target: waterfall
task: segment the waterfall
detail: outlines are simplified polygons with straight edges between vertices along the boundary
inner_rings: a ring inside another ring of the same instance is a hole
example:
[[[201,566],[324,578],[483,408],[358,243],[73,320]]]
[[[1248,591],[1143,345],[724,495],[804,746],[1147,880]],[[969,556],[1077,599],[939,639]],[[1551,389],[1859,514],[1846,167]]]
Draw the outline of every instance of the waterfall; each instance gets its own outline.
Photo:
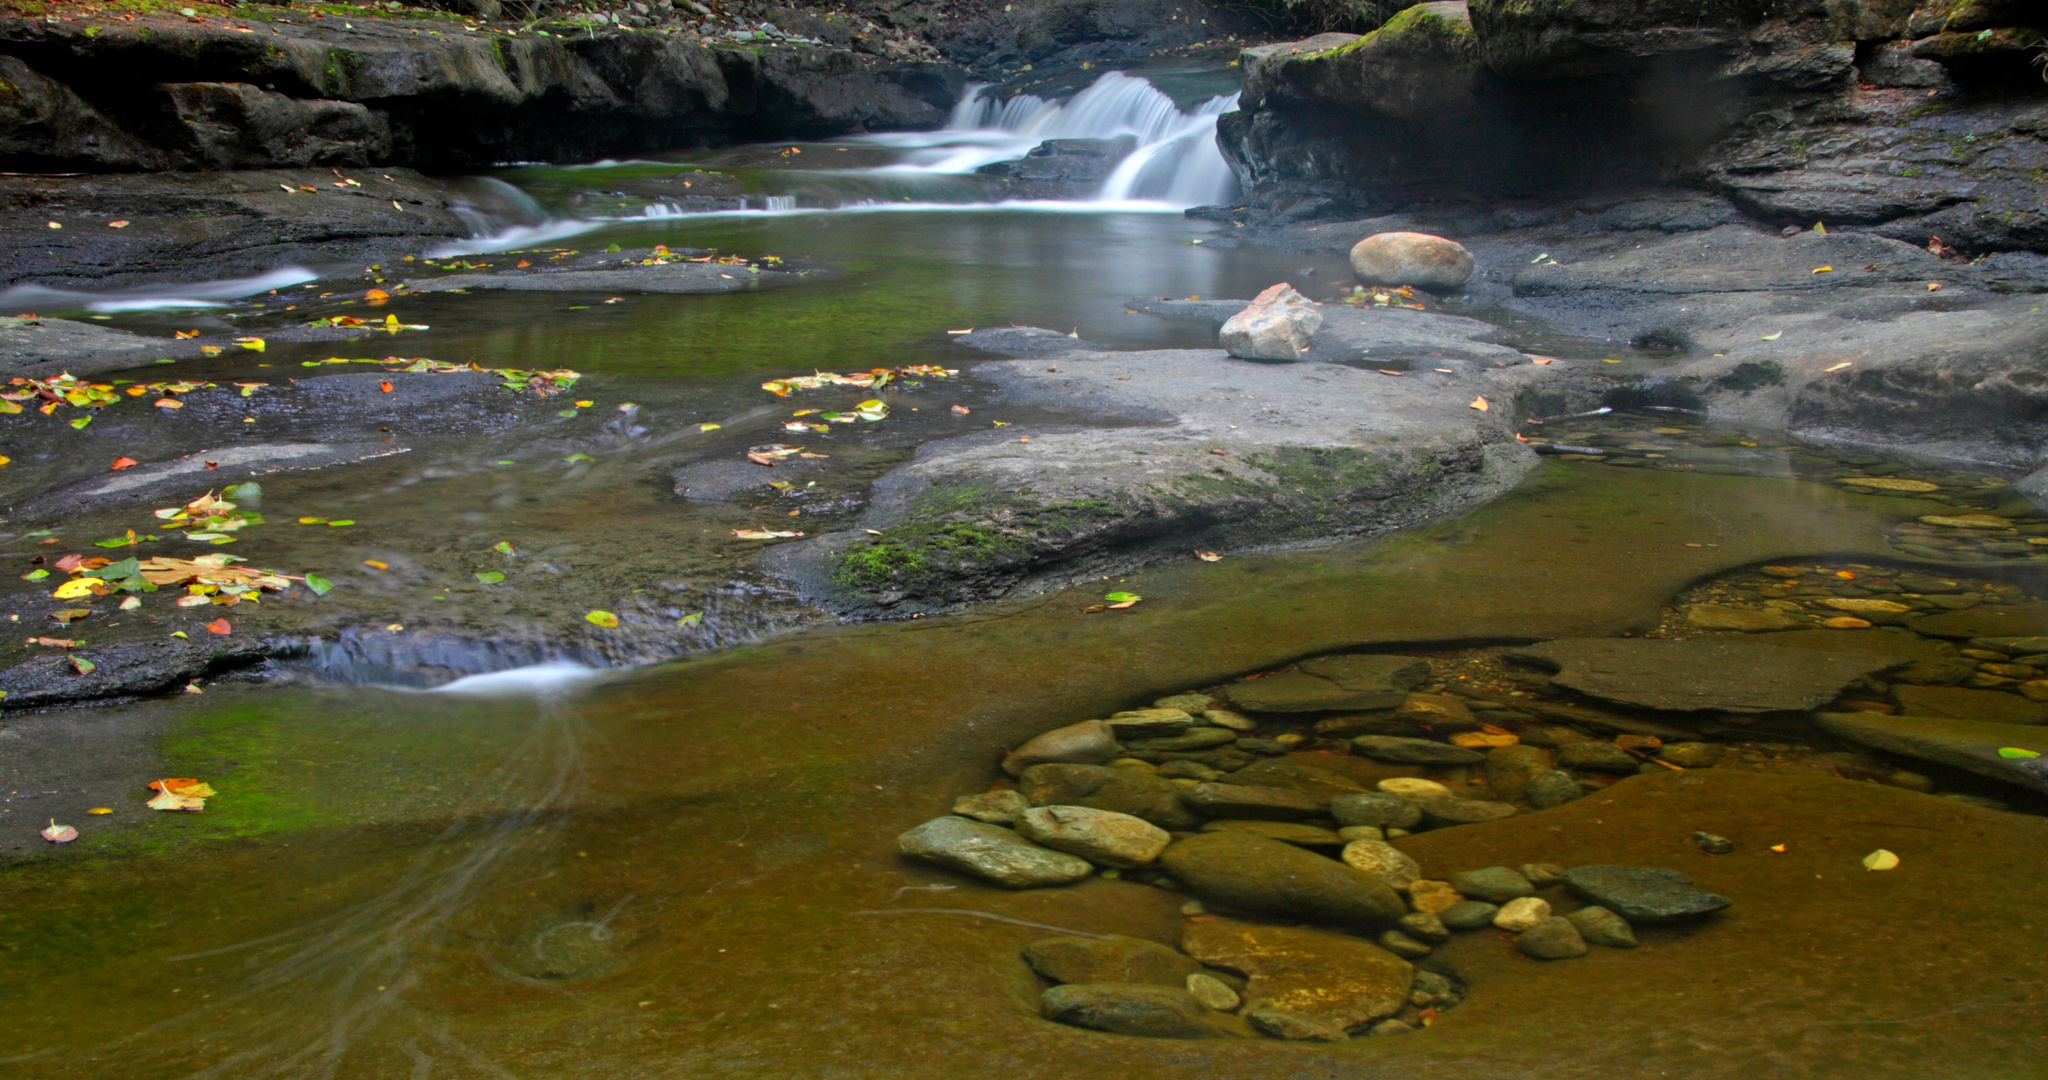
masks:
[[[1095,195],[1095,202],[1147,202],[1186,206],[1225,202],[1237,195],[1236,180],[1215,142],[1216,118],[1237,107],[1238,95],[1216,96],[1187,114],[1146,79],[1111,71],[1065,102],[1050,101],[1025,93],[1003,100],[986,96],[986,86],[974,86],[954,108],[946,127],[937,131],[869,136],[868,141],[909,150],[903,163],[883,169],[927,173],[970,173],[981,166],[1018,158],[1047,139],[1134,137],[1137,145]]]

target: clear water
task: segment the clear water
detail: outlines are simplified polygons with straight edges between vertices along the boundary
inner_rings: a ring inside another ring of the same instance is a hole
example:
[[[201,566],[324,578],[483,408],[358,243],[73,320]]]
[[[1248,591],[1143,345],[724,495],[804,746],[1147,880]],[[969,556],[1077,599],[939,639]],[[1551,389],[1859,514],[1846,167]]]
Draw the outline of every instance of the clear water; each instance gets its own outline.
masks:
[[[434,329],[364,346],[480,363],[589,371],[576,396],[639,404],[637,437],[570,418],[547,433],[266,483],[266,514],[352,513],[360,531],[257,529],[234,551],[300,566],[404,557],[420,569],[402,581],[355,573],[357,648],[331,674],[396,680],[408,658],[378,627],[577,622],[592,607],[667,626],[681,610],[708,609],[701,636],[553,657],[506,649],[489,675],[448,663],[435,694],[359,685],[246,685],[0,725],[7,795],[0,805],[0,985],[10,1023],[0,1062],[19,1077],[1109,1076],[1611,1076],[2016,1078],[2048,1058],[2038,931],[2043,821],[1827,774],[1715,769],[1702,787],[1655,779],[1499,830],[1429,834],[1410,849],[1434,872],[1534,861],[1680,864],[1739,903],[1710,930],[1656,932],[1642,950],[1541,967],[1484,933],[1443,952],[1475,994],[1426,1033],[1322,1047],[1260,1041],[1158,1042],[1079,1033],[1035,1018],[1036,984],[1015,955],[1038,931],[968,917],[855,914],[925,906],[1174,942],[1185,897],[1123,880],[1008,893],[898,859],[893,837],[990,783],[996,754],[1035,732],[1329,650],[1370,647],[1452,657],[1469,643],[1649,632],[1669,624],[1673,599],[1742,567],[1807,556],[1882,565],[1921,518],[1958,505],[1860,494],[1838,481],[1872,467],[1734,433],[1657,433],[1668,417],[1586,419],[1560,436],[1616,448],[1615,463],[1551,460],[1518,493],[1474,513],[1369,545],[1158,568],[1116,583],[1148,598],[1128,613],[1083,614],[1095,588],[953,618],[853,627],[825,621],[743,569],[744,552],[704,537],[756,519],[750,500],[698,507],[671,495],[667,471],[772,439],[792,403],[760,392],[763,377],[936,360],[971,365],[944,330],[1020,322],[1124,348],[1207,345],[1206,330],[1124,313],[1126,296],[1244,296],[1283,277],[1317,296],[1338,290],[1342,260],[1195,245],[1221,227],[1122,204],[811,210],[815,191],[968,192],[974,181],[911,159],[976,144],[956,131],[919,146],[849,145],[878,159],[855,177],[768,148],[686,161],[511,170],[478,190],[496,226],[581,231],[555,246],[669,243],[807,261],[834,276],[787,289],[711,297],[477,293],[403,299],[388,310]],[[123,308],[110,323],[158,333],[198,325],[253,331],[343,311],[352,276],[247,302],[183,292],[223,307]],[[847,437],[849,492],[919,439],[945,434],[950,401],[980,402],[965,381],[892,394],[897,439]],[[645,214],[659,198],[611,194],[645,180],[711,171],[798,208],[700,216]],[[511,535],[562,571],[497,592],[464,582],[492,540]],[[151,813],[142,784],[158,775],[204,777],[222,792],[201,815]],[[179,368],[217,378],[349,350],[300,344]],[[1743,853],[1710,863],[1686,838],[1699,827],[1738,837]],[[62,469],[3,444],[14,484],[42,483]],[[102,773],[34,752],[37,745],[105,747]],[[84,839],[54,851],[32,835],[52,815],[80,825]],[[1901,872],[1868,874],[1857,860],[1880,844],[1906,857]],[[605,675],[588,665],[684,653],[691,659]],[[117,450],[97,424],[77,434],[94,467]],[[1982,502],[1993,487],[1944,473],[1940,481]],[[2026,567],[1957,549],[2009,578]],[[80,537],[118,522],[57,522]]]

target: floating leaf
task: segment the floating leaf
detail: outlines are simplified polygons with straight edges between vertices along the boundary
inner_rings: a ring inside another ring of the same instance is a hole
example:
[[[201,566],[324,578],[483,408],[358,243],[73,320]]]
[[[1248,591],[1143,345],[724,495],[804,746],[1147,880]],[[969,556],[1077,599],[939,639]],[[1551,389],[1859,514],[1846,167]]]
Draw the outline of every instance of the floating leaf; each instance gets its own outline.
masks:
[[[58,825],[54,820],[50,818],[50,826],[38,832],[41,837],[54,844],[61,844],[68,843],[77,839],[79,834],[75,827],[67,825]]]
[[[98,816],[110,815],[114,812],[110,807],[95,807],[86,811],[87,815]]]
[[[1880,848],[1865,856],[1861,863],[1868,871],[1885,871],[1894,869],[1899,866],[1901,861],[1898,855],[1888,850]]]
[[[229,635],[232,631],[232,626],[226,618],[216,618],[208,623],[206,627],[209,633],[217,635]]]
[[[317,596],[324,595],[333,588],[332,581],[308,572],[304,579],[305,584]]]
[[[585,615],[586,621],[598,626],[608,628],[615,628],[619,626],[619,619],[617,615],[609,611],[597,610],[592,610]]]
[[[693,627],[702,623],[704,616],[704,612],[696,612],[684,616],[677,620],[677,627],[682,628]]]
[[[1843,361],[1823,369],[1823,373],[1831,373],[1851,367],[1852,363],[1848,361]]]
[[[372,569],[381,571],[389,569],[389,564],[379,560],[364,560],[363,565]]]
[[[1125,591],[1117,591],[1105,594],[1104,600],[1110,604],[1129,603],[1134,603],[1143,599],[1137,594]]]
[[[1830,265],[1819,266],[1815,268],[1810,272],[1814,275],[1833,272],[1834,268]]]
[[[50,613],[49,617],[54,619],[63,624],[68,624],[89,617],[92,612],[88,609],[64,609]]]
[[[505,576],[501,571],[476,572],[474,576],[481,584],[496,584],[505,581]]]
[[[46,578],[50,576],[50,572],[45,569],[38,568],[20,576],[22,579],[28,581],[38,581]]]
[[[329,527],[347,527],[352,526],[357,523],[352,519],[337,519],[325,522]]]

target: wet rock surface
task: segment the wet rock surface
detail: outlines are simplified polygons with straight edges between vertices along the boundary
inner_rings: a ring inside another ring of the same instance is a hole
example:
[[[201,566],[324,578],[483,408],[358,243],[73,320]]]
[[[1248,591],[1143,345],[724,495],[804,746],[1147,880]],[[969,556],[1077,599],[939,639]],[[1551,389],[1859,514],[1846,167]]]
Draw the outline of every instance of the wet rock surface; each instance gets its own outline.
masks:
[[[1693,886],[1691,878],[1681,872],[1665,869],[1610,866],[1589,866],[1567,870],[1565,883],[1574,894],[1601,906],[1633,923],[1662,923],[1683,921],[1702,917],[1728,907],[1733,901]]]
[[[1746,641],[1683,642],[1665,641],[1588,640],[1548,643],[1519,650],[1512,656],[1558,668],[1554,682],[1611,701],[1668,710],[1712,709],[1735,712],[1811,709],[1832,699],[1852,680],[1897,665],[1891,658],[1858,653],[1785,650]]]
[[[1036,888],[1073,882],[1093,872],[1090,864],[1079,857],[1038,847],[1006,828],[963,818],[943,817],[926,823],[899,836],[898,847],[904,854],[954,868],[1009,888]]]
[[[1303,1014],[1347,1031],[1396,1013],[1407,1000],[1413,980],[1412,965],[1370,944],[1353,938],[1312,930],[1219,921],[1191,924],[1183,934],[1182,950],[1207,964],[1240,972],[1250,977],[1245,996],[1249,1009],[1283,1009]]]

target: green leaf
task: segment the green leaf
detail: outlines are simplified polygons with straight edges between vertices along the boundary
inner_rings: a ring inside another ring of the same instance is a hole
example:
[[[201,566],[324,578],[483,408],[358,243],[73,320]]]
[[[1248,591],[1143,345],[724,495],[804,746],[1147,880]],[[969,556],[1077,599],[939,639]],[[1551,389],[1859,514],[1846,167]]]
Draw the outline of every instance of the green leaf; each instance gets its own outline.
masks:
[[[50,529],[41,529],[24,534],[25,537],[34,538],[46,537],[55,535],[55,531]]]
[[[261,485],[253,481],[226,487],[222,494],[224,498],[235,501],[259,501],[263,496]]]
[[[76,672],[81,675],[90,674],[97,669],[95,663],[81,656],[73,655],[69,659]]]
[[[92,416],[88,415],[70,421],[70,426],[75,430],[81,430],[87,426],[92,420]]]
[[[305,576],[305,585],[317,596],[323,596],[333,588],[333,583],[327,579],[308,572]]]
[[[502,572],[490,571],[488,572],[479,572],[473,575],[479,582],[486,585],[500,583],[505,580],[505,576]]]
[[[561,460],[567,463],[573,464],[583,462],[590,462],[596,460],[586,453],[576,452]]]
[[[326,522],[329,527],[347,527],[355,524],[354,519],[339,519]]]
[[[51,576],[48,570],[38,568],[20,576],[22,580],[31,581],[39,581]]]
[[[1998,751],[1999,757],[2007,759],[2032,759],[2042,757],[2038,752],[2016,747],[2001,747]]]
[[[1143,599],[1140,595],[1125,591],[1118,591],[1105,594],[1104,601],[1111,603],[1119,603],[1136,602]]]
[[[682,617],[678,620],[676,625],[680,628],[693,627],[701,624],[704,617],[704,612],[696,612]]]
[[[106,581],[116,580],[133,576],[139,571],[139,561],[134,556],[98,569],[86,571],[85,574]]]
[[[572,407],[568,409],[560,410],[556,415],[562,418],[572,418],[578,416],[580,411]]]
[[[493,546],[493,550],[505,555],[509,555],[513,554],[514,549],[511,543],[507,541],[501,541]]]
[[[509,459],[500,459],[495,462],[496,465],[504,466],[508,466],[516,464],[515,460]]]
[[[616,628],[619,624],[618,616],[611,612],[600,610],[592,610],[585,615],[586,621],[601,627]]]
[[[622,249],[619,243],[613,242],[606,249],[607,253],[619,253]]]

